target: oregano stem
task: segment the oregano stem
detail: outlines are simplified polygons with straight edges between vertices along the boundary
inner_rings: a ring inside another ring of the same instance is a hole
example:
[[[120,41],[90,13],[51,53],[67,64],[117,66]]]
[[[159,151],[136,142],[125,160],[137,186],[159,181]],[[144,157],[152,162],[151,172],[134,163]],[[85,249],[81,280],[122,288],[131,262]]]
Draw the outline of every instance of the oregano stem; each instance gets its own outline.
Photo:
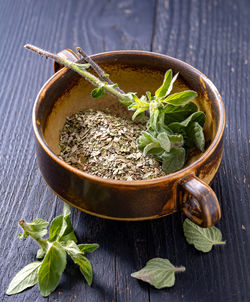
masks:
[[[120,92],[114,88],[110,85],[105,85],[105,83],[98,79],[98,78],[87,71],[79,67],[76,63],[69,61],[66,59],[64,59],[57,55],[30,44],[26,44],[24,47],[37,53],[42,56],[46,56],[48,59],[48,57],[56,61],[56,62],[73,70],[83,77],[92,84],[97,87],[100,88],[118,98],[121,102],[125,102],[125,103],[130,100],[129,99],[125,94]]]
[[[78,53],[82,56],[85,61],[86,62],[90,64],[93,69],[94,69],[101,79],[105,81],[110,85],[114,85],[114,84],[111,79],[107,76],[105,75],[107,75],[103,69],[94,61],[81,49],[83,48],[77,47],[77,49]],[[114,88],[121,93],[124,94],[126,93],[118,87]]]

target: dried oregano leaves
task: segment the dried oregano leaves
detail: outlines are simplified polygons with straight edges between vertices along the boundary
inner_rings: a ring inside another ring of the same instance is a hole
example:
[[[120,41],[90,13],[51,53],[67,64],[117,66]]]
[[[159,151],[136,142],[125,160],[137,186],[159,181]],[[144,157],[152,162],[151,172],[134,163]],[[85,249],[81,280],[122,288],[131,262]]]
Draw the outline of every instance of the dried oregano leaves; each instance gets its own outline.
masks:
[[[61,132],[59,144],[61,149],[60,158],[75,167],[87,173],[105,178],[120,180],[135,180],[150,179],[166,175],[162,170],[160,163],[150,155],[144,156],[142,152],[138,150],[136,141],[146,126],[141,123],[135,123],[128,119],[117,116],[106,111],[95,111],[90,109],[86,111],[77,113],[67,118],[64,127]]]

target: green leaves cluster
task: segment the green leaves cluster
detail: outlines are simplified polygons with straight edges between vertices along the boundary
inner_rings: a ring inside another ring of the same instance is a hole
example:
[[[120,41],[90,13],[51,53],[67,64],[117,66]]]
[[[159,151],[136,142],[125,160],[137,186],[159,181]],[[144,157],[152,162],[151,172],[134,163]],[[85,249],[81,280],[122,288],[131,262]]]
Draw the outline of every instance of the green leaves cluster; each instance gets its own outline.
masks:
[[[178,75],[172,76],[172,70],[168,70],[165,75],[162,86],[156,91],[153,97],[149,91],[139,99],[135,94],[131,94],[133,100],[127,109],[135,111],[132,118],[134,119],[140,114],[145,113],[145,111],[149,111],[149,119],[147,125],[147,130],[143,131],[137,142],[139,149],[143,151],[144,155],[151,154],[157,158],[162,163],[162,167],[165,173],[172,173],[182,168],[186,161],[188,150],[193,147],[197,147],[200,151],[204,151],[205,141],[203,132],[203,128],[205,121],[205,114],[199,111],[195,103],[190,101],[197,96],[197,93],[191,90],[170,94]]]
[[[39,283],[40,293],[45,297],[55,290],[60,280],[62,274],[66,266],[67,259],[67,253],[79,267],[81,272],[90,286],[93,279],[93,272],[91,262],[83,255],[86,253],[90,253],[96,250],[100,246],[97,244],[77,244],[77,239],[75,235],[74,230],[69,217],[70,215],[70,209],[68,205],[64,203],[64,209],[63,214],[54,218],[50,226],[48,239],[43,238],[47,233],[48,222],[42,219],[34,219],[32,223],[27,223],[23,221],[18,222],[24,231],[19,237],[21,240],[30,236],[42,247],[37,252],[37,258],[43,261],[35,261],[25,266],[22,270],[18,272],[10,283],[6,293],[12,295],[20,292],[27,288]]]

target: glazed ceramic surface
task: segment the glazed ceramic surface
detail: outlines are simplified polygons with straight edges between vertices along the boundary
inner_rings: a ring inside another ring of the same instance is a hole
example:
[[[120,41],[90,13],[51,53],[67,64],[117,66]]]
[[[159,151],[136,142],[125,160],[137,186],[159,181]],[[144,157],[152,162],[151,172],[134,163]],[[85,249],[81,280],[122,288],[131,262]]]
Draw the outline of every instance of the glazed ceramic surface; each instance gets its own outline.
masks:
[[[180,73],[176,87],[176,91],[189,88],[198,92],[199,96],[195,101],[200,110],[204,111],[207,117],[204,129],[206,140],[206,149],[204,153],[195,155],[190,158],[184,168],[177,172],[162,177],[149,180],[131,181],[108,180],[82,172],[59,159],[59,134],[65,122],[66,117],[78,111],[90,108],[99,109],[111,108],[116,114],[125,115],[130,115],[126,107],[121,106],[116,98],[106,95],[101,99],[93,99],[90,95],[93,86],[74,72],[65,68],[59,70],[59,65],[55,66],[59,71],[45,83],[38,95],[33,109],[33,125],[36,138],[36,149],[38,165],[44,178],[53,191],[64,200],[83,211],[100,217],[121,220],[141,220],[158,218],[180,210],[197,224],[206,227],[211,226],[220,220],[220,207],[215,194],[209,186],[217,171],[221,161],[223,146],[222,138],[224,129],[225,117],[224,107],[220,96],[216,88],[206,76],[188,64],[169,56],[141,51],[116,51],[98,54],[91,57],[110,75],[113,82],[118,83],[121,89],[125,91],[135,91],[140,95],[149,90],[153,92],[160,86],[165,72],[170,68],[175,72]],[[63,54],[67,56],[67,51]]]

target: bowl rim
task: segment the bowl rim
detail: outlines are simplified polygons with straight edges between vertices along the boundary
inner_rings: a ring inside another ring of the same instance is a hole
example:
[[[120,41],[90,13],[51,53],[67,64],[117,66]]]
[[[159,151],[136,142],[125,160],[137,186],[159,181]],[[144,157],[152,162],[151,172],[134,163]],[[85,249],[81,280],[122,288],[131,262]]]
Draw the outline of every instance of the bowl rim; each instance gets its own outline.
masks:
[[[40,133],[38,128],[40,124],[37,120],[36,112],[40,104],[40,99],[44,94],[44,90],[52,85],[61,76],[68,71],[68,68],[64,67],[57,72],[48,79],[41,88],[37,95],[33,106],[32,117],[32,121],[34,133],[37,140],[40,145],[50,158],[62,167],[72,173],[82,178],[85,178],[91,181],[112,185],[119,185],[132,187],[143,186],[147,186],[153,184],[157,184],[173,179],[187,175],[193,173],[193,169],[198,166],[211,155],[221,141],[225,126],[225,108],[220,94],[214,84],[207,76],[191,65],[179,59],[163,54],[141,50],[116,50],[112,51],[102,52],[89,56],[93,59],[100,57],[119,55],[142,55],[154,57],[169,61],[173,64],[175,63],[183,65],[191,72],[199,76],[202,85],[210,88],[214,94],[219,107],[219,124],[216,130],[216,135],[208,148],[198,159],[186,167],[175,172],[157,178],[141,180],[116,180],[107,178],[103,178],[98,176],[89,174],[74,167],[62,160],[49,148],[44,138]]]

